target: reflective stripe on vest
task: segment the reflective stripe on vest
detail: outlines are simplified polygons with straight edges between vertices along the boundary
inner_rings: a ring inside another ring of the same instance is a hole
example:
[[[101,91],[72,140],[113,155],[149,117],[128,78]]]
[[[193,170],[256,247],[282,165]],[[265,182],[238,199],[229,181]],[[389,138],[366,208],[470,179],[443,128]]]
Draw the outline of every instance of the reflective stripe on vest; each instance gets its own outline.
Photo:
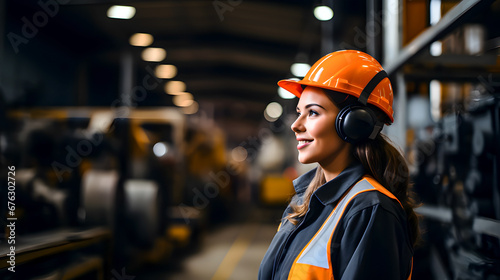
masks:
[[[318,231],[300,253],[295,260],[290,271],[288,279],[293,280],[298,279],[302,280],[317,279],[333,279],[333,271],[331,261],[331,241],[336,227],[344,212],[346,207],[355,196],[363,192],[370,191],[378,191],[391,198],[396,200],[401,204],[393,194],[380,185],[377,181],[370,177],[366,176],[352,187],[343,198],[339,201],[337,205]],[[411,279],[411,275],[408,279]]]

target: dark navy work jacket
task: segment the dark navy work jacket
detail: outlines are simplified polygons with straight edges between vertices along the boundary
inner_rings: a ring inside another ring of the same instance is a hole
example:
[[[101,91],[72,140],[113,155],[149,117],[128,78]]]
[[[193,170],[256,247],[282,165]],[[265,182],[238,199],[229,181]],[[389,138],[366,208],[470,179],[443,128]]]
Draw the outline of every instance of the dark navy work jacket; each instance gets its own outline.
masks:
[[[408,279],[411,273],[412,265],[413,248],[410,240],[405,211],[397,201],[377,191],[370,191],[359,194],[348,204],[342,217],[338,223],[331,242],[331,261],[334,279]],[[262,261],[259,271],[259,279],[287,279],[293,263],[298,255],[316,233],[333,210],[340,199],[352,186],[362,179],[366,172],[360,163],[356,162],[348,167],[332,180],[326,183],[314,192],[311,198],[308,212],[296,226],[284,218],[292,211],[289,205],[282,216],[282,223]],[[306,189],[317,170],[312,170],[293,181],[296,193],[292,200],[300,204]]]

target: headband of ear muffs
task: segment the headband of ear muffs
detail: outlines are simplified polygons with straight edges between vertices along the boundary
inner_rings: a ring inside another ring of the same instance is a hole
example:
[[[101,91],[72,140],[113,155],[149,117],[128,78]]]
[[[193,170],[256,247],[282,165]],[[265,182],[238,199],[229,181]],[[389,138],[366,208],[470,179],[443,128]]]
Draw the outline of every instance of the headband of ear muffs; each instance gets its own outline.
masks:
[[[372,109],[367,106],[367,101],[370,95],[375,88],[384,78],[388,77],[387,73],[383,70],[376,74],[365,87],[356,102],[341,109],[336,118],[335,125],[336,130],[341,139],[350,143],[358,143],[368,139],[375,139],[375,138],[383,128],[384,123],[378,119]]]

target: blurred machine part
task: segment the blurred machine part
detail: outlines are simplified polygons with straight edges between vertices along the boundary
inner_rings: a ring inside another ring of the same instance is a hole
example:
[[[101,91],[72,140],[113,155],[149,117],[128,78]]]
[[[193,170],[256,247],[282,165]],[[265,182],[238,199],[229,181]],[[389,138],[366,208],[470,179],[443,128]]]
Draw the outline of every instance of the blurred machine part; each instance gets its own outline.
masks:
[[[19,224],[16,234],[20,239],[34,235],[44,235],[49,232],[70,231],[75,235],[88,231],[100,229],[113,241],[114,245],[109,254],[113,256],[113,265],[119,267],[125,266],[136,270],[143,265],[162,261],[169,257],[177,246],[186,246],[199,237],[204,214],[208,209],[195,209],[199,214],[189,216],[187,222],[185,211],[192,211],[190,192],[194,188],[203,188],[203,184],[189,186],[184,183],[191,174],[187,168],[185,140],[186,116],[177,109],[168,107],[128,110],[128,117],[117,117],[112,108],[89,108],[79,107],[18,110],[12,110],[7,113],[11,120],[19,123],[19,129],[7,132],[8,146],[16,150],[5,156],[17,167],[16,212]],[[209,172],[219,172],[224,166],[224,134],[219,133],[214,146],[214,155],[220,159],[216,169],[211,169],[210,162],[204,161],[208,169],[203,171],[205,177],[210,178]],[[38,274],[58,277],[73,265],[65,262],[62,271],[48,265],[46,272]],[[40,263],[38,258],[36,262],[27,262],[25,267],[34,267]],[[64,241],[63,234],[54,236],[54,242]],[[103,265],[107,267],[104,276],[110,273],[109,261],[105,260]],[[184,209],[180,216],[173,209]],[[102,261],[106,256],[97,252]],[[218,203],[210,203],[213,208]]]
[[[444,116],[434,128],[433,145],[437,145],[432,153],[422,154],[423,159],[419,162],[418,172],[414,174],[415,188],[425,204],[417,210],[425,217],[424,222],[425,237],[431,259],[437,260],[431,266],[435,276],[438,270],[455,279],[500,279],[500,186],[499,182],[500,168],[500,152],[498,148],[500,141],[500,96],[496,94],[485,94],[470,99],[466,110],[458,110]],[[430,162],[436,167],[432,169],[426,168]]]
[[[125,222],[129,225],[129,229],[132,236],[131,240],[132,242],[142,246],[151,247],[154,243],[155,238],[160,235],[160,211],[165,211],[166,207],[162,203],[161,204],[158,185],[153,181],[140,179],[131,179],[126,181],[124,185],[125,197],[125,203],[127,211]]]
[[[260,202],[266,205],[282,205],[288,202],[293,195],[295,191],[292,182],[289,178],[278,175],[268,174],[262,179],[260,191]]]
[[[89,170],[83,175],[82,182],[82,206],[79,210],[79,216],[85,226],[107,226],[113,229],[116,223],[117,215],[118,198],[117,193],[118,189],[119,173],[115,170],[105,171],[107,170]]]

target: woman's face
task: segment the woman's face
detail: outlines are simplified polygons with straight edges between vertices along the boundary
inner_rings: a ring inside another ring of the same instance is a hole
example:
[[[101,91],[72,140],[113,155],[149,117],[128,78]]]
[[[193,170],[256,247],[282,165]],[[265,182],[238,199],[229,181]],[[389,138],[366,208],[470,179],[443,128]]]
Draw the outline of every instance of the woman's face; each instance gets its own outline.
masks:
[[[306,87],[301,96],[297,106],[298,117],[291,127],[295,133],[298,143],[297,148],[299,152],[298,158],[300,162],[305,164],[318,162],[324,168],[333,164],[338,163],[343,166],[345,163],[338,162],[348,160],[350,144],[340,139],[335,129],[335,120],[339,110],[327,96],[323,89],[315,87]]]

